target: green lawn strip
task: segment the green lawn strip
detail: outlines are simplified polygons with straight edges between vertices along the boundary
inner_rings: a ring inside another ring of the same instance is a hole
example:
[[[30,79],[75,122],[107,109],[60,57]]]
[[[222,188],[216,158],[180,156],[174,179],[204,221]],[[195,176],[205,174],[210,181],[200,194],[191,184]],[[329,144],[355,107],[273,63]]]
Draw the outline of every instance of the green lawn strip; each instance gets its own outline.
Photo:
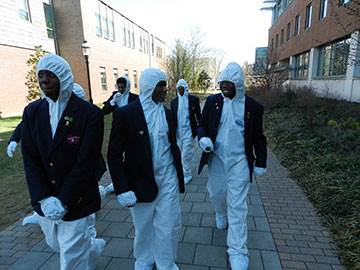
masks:
[[[270,145],[283,165],[289,169],[292,178],[298,182],[321,216],[323,222],[332,233],[340,250],[342,260],[348,269],[360,269],[360,127],[360,104],[353,104],[317,98],[313,103],[314,107],[305,109],[296,103],[300,98],[292,102],[283,102],[282,105],[271,108],[265,112],[265,128]]]

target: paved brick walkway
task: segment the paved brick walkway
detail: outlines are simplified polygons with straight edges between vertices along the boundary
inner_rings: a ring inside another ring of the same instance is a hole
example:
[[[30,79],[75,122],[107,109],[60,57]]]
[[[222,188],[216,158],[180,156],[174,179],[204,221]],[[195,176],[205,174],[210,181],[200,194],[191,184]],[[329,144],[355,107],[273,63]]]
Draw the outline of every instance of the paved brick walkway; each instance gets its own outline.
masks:
[[[267,176],[259,178],[251,185],[249,197],[249,209],[248,222],[249,234],[248,245],[250,252],[250,270],[307,269],[343,269],[340,265],[335,247],[332,243],[327,233],[320,225],[314,210],[297,185],[286,176],[286,171],[271,152],[269,158],[269,167]],[[182,196],[183,224],[180,240],[177,262],[182,270],[221,270],[228,269],[226,250],[226,231],[220,231],[214,228],[214,215],[206,189],[206,171],[200,176],[195,178],[187,187],[187,192]],[[22,226],[20,221],[0,232],[0,269],[31,270],[39,269],[44,270],[59,269],[59,257],[48,248],[38,226],[32,225]],[[97,269],[113,269],[122,270],[133,269],[134,261],[132,251],[134,233],[129,212],[119,207],[115,200],[115,196],[111,194],[104,199],[102,209],[97,215],[97,227],[98,235],[106,240],[107,244],[103,254],[99,260]],[[108,175],[102,181],[106,184],[109,180]]]

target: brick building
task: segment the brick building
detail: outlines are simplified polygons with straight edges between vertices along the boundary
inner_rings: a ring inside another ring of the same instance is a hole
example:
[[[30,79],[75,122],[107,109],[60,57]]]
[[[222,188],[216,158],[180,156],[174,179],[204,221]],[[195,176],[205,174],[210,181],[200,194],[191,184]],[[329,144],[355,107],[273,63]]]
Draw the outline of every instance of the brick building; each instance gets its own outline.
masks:
[[[34,47],[38,45],[42,45],[43,49],[49,52],[55,53],[54,33],[50,1],[36,0],[32,0],[29,6],[29,1],[23,0],[0,0],[0,75],[0,108],[1,116],[11,116],[20,115],[27,103],[26,99],[27,91],[25,84],[25,77],[29,69],[25,62],[34,51]]]
[[[298,86],[312,86],[320,95],[360,102],[360,48],[359,43],[360,17],[360,0],[321,0],[317,1],[307,0],[276,0],[272,10],[273,14],[272,18],[273,22],[269,32],[269,64],[276,69],[289,68],[289,82]]]
[[[25,77],[29,69],[26,65],[26,61],[36,45],[42,45],[43,49],[49,52],[57,53],[67,59],[72,67],[76,82],[80,83],[88,92],[87,70],[84,57],[81,50],[82,43],[86,40],[90,46],[91,53],[89,57],[89,72],[94,103],[100,103],[108,98],[115,89],[115,80],[119,76],[127,73],[132,84],[132,92],[138,92],[138,81],[142,70],[149,66],[163,68],[167,51],[166,44],[147,30],[134,22],[103,1],[91,0],[1,0],[0,4],[0,70],[1,74],[0,83],[0,109],[2,117],[21,115],[23,109],[26,105],[27,88],[25,84]]]

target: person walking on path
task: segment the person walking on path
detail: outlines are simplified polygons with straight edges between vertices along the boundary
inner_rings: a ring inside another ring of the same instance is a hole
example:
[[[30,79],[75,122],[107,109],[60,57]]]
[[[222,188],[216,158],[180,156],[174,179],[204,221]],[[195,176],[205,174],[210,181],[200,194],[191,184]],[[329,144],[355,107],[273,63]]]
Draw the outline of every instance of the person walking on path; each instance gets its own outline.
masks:
[[[182,161],[184,172],[184,176],[185,184],[189,183],[192,179],[192,174],[191,170],[192,164],[192,160],[194,156],[194,139],[197,135],[197,129],[201,118],[200,105],[199,98],[188,93],[188,84],[184,79],[180,79],[178,82],[176,87],[177,91],[177,97],[171,101],[171,110],[173,114],[175,125],[177,129],[176,136],[178,145],[180,149],[182,157]]]
[[[119,204],[123,207],[129,207],[135,229],[134,249],[135,265],[135,270],[152,270],[155,263],[158,270],[179,270],[175,263],[179,234],[181,226],[181,213],[179,192],[183,193],[185,188],[180,152],[176,142],[176,132],[171,112],[163,104],[166,94],[166,74],[159,69],[149,68],[143,71],[140,78],[140,98],[124,107],[118,109],[114,112],[108,152],[108,161],[109,169]]]
[[[138,98],[138,95],[134,94],[130,92],[131,86],[130,82],[127,75],[123,75],[116,80],[116,85],[118,89],[118,90],[113,92],[109,99],[103,103],[104,107],[103,105],[102,111],[104,115],[110,114],[111,113],[115,111],[116,109],[126,105],[131,102]]]
[[[266,173],[266,160],[267,156],[266,139],[263,133],[262,121],[263,115],[263,107],[253,99],[245,95],[244,77],[241,66],[234,62],[230,62],[221,73],[219,78],[220,88],[222,93],[214,95],[208,97],[202,112],[202,117],[198,131],[199,145],[204,152],[201,158],[199,169],[199,174],[204,165],[208,164],[208,181],[207,186],[213,206],[215,210],[216,226],[219,230],[228,228],[227,241],[229,259],[232,270],[247,270],[249,263],[247,245],[247,223],[246,219],[248,210],[246,201],[253,172],[259,175]]]
[[[62,57],[52,54],[47,54],[40,59],[37,66],[37,74],[40,87],[45,98],[30,103],[24,110],[21,128],[21,145],[26,179],[33,208],[38,215],[39,222],[47,243],[52,249],[60,253],[60,265],[62,270],[79,269],[95,269],[95,258],[101,254],[106,242],[101,239],[95,239],[88,229],[92,214],[100,209],[100,196],[95,171],[100,159],[104,124],[101,110],[73,94],[73,76],[70,66]]]

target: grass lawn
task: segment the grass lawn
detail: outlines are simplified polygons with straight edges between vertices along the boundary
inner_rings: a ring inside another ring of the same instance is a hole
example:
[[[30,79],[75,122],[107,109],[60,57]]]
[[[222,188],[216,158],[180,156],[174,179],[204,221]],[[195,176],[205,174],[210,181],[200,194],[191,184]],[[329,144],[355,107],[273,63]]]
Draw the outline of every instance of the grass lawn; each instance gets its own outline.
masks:
[[[297,181],[313,204],[322,218],[323,223],[331,232],[340,250],[340,256],[347,269],[360,269],[360,104],[334,100],[318,98],[309,92],[279,92],[271,90],[267,90],[256,96],[265,106],[264,122],[266,134],[271,147],[283,165],[289,169],[291,177]]]

